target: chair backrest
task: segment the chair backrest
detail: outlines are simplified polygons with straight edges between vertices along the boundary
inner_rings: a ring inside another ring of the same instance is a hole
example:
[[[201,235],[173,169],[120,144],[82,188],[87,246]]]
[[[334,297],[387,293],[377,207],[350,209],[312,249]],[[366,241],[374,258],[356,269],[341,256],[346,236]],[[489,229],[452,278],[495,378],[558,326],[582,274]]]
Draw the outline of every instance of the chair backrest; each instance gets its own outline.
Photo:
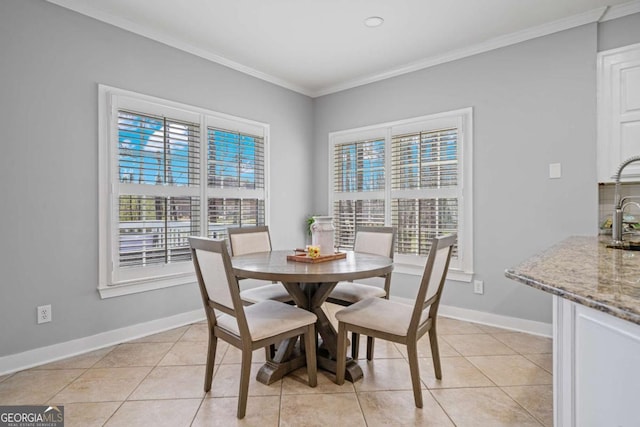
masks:
[[[411,327],[416,328],[430,318],[435,318],[438,309],[443,287],[445,282],[453,248],[457,238],[457,233],[447,235],[438,237],[432,239],[429,254],[426,263],[420,286],[416,298],[413,315],[411,322]],[[426,309],[429,309],[428,316],[424,314]]]
[[[233,273],[230,257],[224,240],[217,240],[195,237],[189,237],[193,261],[204,306],[210,326],[216,325],[216,315],[214,310],[219,310],[236,318],[241,335],[248,336],[248,328],[244,312],[244,307],[239,294],[239,288],[237,280]]]
[[[354,246],[354,251],[357,252],[386,256],[393,259],[396,231],[394,227],[357,227]]]
[[[232,256],[235,256],[259,252],[268,252],[272,250],[268,226],[257,226],[253,227],[228,228],[227,232],[229,237],[229,242]]]

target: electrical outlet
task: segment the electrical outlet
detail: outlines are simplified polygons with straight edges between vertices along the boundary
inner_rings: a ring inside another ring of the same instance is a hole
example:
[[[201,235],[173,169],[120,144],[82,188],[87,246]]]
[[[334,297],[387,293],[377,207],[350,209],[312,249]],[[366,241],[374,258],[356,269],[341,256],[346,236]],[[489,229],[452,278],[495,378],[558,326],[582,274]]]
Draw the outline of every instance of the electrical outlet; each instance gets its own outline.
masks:
[[[45,305],[43,306],[38,306],[37,309],[37,322],[38,324],[50,322],[52,321],[52,310],[51,305]]]
[[[479,280],[474,280],[474,293],[477,294],[483,294],[484,290],[484,288],[483,281]]]

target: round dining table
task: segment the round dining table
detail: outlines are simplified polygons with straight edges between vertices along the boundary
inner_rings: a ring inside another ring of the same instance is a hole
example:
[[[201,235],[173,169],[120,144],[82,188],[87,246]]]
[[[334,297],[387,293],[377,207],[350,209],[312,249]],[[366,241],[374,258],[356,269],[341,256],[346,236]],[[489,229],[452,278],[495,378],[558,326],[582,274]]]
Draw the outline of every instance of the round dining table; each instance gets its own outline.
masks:
[[[362,279],[387,275],[393,270],[393,260],[387,257],[350,251],[346,253],[345,258],[313,263],[288,260],[287,255],[294,255],[294,251],[270,251],[231,257],[234,274],[239,278],[249,278],[281,282],[287,290],[298,307],[312,312],[317,315],[316,330],[319,336],[317,350],[318,368],[336,373],[337,333],[321,306],[338,282]],[[265,384],[270,384],[280,379],[288,373],[306,365],[306,361],[303,352],[296,344],[297,340],[291,339],[281,343],[273,357],[269,357],[258,373],[257,380]],[[363,377],[362,370],[354,360],[348,359],[345,378],[353,382]]]

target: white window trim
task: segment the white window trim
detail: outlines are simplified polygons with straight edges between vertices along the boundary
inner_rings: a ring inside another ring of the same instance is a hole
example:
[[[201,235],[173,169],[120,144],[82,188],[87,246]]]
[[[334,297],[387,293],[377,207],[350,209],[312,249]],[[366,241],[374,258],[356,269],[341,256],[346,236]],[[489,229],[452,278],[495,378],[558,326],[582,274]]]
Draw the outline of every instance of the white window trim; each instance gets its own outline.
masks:
[[[98,264],[99,280],[97,288],[102,299],[176,286],[195,284],[196,280],[192,261],[156,266],[139,270],[147,272],[133,278],[121,279],[114,271],[113,257],[117,255],[114,240],[113,228],[117,222],[117,205],[115,201],[115,185],[114,180],[118,173],[117,146],[118,137],[116,129],[112,127],[111,117],[118,106],[115,102],[124,100],[131,109],[138,103],[143,105],[156,104],[159,110],[171,111],[174,118],[197,117],[201,128],[201,170],[206,171],[207,126],[215,126],[236,131],[264,135],[264,175],[265,224],[269,224],[270,211],[269,194],[269,142],[270,128],[268,124],[238,117],[105,85],[98,84],[98,127],[99,159],[98,170],[99,182],[98,219],[99,225],[98,246],[99,260]],[[215,195],[219,197],[250,197],[255,194],[256,190],[230,189],[214,190],[208,188],[206,177],[198,188],[194,188],[194,192],[200,197],[200,204],[201,236],[207,233],[207,198]],[[145,108],[138,108],[140,112],[145,112]],[[163,275],[157,275],[161,270]]]
[[[418,117],[329,133],[328,180],[328,213],[333,211],[334,194],[333,187],[334,148],[336,144],[372,138],[385,135],[386,170],[391,171],[391,134],[414,130],[424,130],[425,125],[437,128],[440,122],[450,122],[453,117],[458,117],[459,141],[458,150],[460,169],[464,178],[460,181],[460,197],[459,202],[462,206],[459,217],[458,228],[458,238],[461,257],[461,263],[459,267],[450,269],[447,278],[452,280],[470,283],[473,278],[473,162],[473,107],[461,109]],[[395,254],[394,272],[405,274],[422,276],[426,260],[424,256],[405,255]],[[390,173],[385,173],[386,181],[384,199],[389,202],[392,197]],[[354,195],[354,199],[365,199],[379,196],[381,192],[365,192]],[[390,226],[392,221],[391,216],[391,204],[387,202],[385,206],[385,225]]]

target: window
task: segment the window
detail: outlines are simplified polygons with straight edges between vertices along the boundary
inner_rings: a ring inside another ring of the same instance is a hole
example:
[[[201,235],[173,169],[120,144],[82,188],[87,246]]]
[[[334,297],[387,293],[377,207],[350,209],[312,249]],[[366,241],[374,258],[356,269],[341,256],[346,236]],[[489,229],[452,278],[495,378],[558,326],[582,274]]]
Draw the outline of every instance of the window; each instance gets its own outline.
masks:
[[[266,224],[266,201],[265,144],[268,134],[267,125],[100,85],[100,293],[104,297],[193,282],[193,273],[188,236],[203,235],[214,238],[225,238],[227,226],[262,225]]]
[[[118,264],[122,267],[139,267],[173,263],[191,259],[187,236],[199,234],[200,216],[200,201],[198,188],[200,184],[200,128],[199,123],[194,123],[118,109],[117,113],[118,159],[118,247]]]
[[[384,137],[365,140],[336,144],[334,148],[334,184],[333,188],[335,196],[333,209],[336,243],[336,247],[353,247],[354,243],[356,226],[365,226],[385,225],[385,142]]]
[[[265,179],[264,168],[264,137],[228,131],[224,129],[209,127],[207,131],[208,149],[207,165],[208,195],[208,238],[226,238],[226,227],[265,225],[264,188]]]
[[[449,276],[463,280],[470,280],[472,271],[472,194],[471,187],[472,109],[461,110],[369,127],[338,132],[330,134],[331,166],[333,181],[330,203],[336,229],[336,246],[349,248],[353,246],[355,230],[357,226],[391,225],[397,228],[395,255],[398,264],[408,266],[422,266],[429,251],[430,238],[442,234],[457,232],[459,237],[452,256],[451,266],[455,273]],[[405,271],[421,274],[421,270],[409,267]]]

